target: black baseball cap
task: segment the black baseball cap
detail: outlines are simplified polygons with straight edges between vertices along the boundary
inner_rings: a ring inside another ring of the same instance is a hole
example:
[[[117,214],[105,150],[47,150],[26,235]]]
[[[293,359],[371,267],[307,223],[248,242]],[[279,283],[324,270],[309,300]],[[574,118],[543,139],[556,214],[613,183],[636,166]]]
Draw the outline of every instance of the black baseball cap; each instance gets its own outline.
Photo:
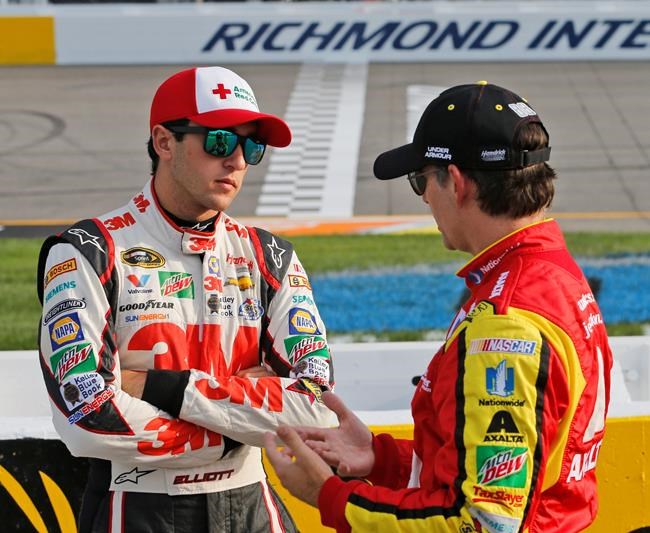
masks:
[[[374,173],[377,178],[384,180],[396,178],[421,169],[427,165],[442,165],[454,164],[465,169],[496,170],[515,169],[546,161],[550,158],[550,147],[533,151],[513,149],[513,141],[520,127],[526,123],[537,122],[545,129],[538,115],[523,98],[504,88],[482,81],[474,84],[459,85],[445,90],[428,105],[417,126],[412,143],[385,152],[378,156],[374,164]]]

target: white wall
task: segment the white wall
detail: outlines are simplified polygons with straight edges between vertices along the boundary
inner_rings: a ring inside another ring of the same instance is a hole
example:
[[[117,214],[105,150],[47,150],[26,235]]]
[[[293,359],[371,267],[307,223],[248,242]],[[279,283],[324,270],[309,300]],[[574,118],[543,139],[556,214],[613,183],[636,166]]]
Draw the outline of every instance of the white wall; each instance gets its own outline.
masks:
[[[423,342],[406,342],[402,343],[377,343],[335,344],[331,346],[335,357],[336,392],[369,424],[410,423],[410,403],[414,388],[412,378],[423,373],[439,343]],[[0,366],[3,370],[0,380],[0,438],[38,437],[43,438],[57,438],[50,421],[49,406],[36,351],[17,351],[13,352],[0,352]],[[609,417],[650,415],[650,337],[612,337],[610,341],[615,358]]]

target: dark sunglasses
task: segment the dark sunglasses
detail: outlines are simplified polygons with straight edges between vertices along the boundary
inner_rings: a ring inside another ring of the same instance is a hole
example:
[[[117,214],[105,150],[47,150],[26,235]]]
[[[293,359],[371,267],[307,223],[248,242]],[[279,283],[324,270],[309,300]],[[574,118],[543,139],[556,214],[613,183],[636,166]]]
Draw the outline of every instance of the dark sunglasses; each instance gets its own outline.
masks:
[[[426,189],[427,181],[427,173],[420,170],[408,174],[408,180],[412,188],[416,195],[421,196],[423,195]]]
[[[240,135],[231,131],[223,129],[212,129],[207,127],[197,126],[167,126],[168,130],[175,133],[201,133],[205,134],[205,138],[203,147],[205,152],[213,156],[220,157],[228,157],[234,152],[238,145],[242,146],[243,153],[245,162],[253,166],[259,164],[263,157],[266,148],[266,144],[257,141],[250,137]]]

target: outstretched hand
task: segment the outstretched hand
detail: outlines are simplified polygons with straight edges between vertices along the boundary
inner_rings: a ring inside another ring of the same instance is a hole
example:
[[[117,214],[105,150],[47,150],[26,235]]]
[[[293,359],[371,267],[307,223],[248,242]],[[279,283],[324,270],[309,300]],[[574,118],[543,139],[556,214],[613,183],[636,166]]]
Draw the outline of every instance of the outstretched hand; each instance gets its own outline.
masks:
[[[365,477],[371,472],[375,459],[372,443],[372,434],[362,421],[348,408],[338,396],[330,392],[324,392],[321,397],[325,405],[336,414],[339,421],[339,427],[327,429],[308,427],[299,427],[295,428],[303,441],[330,465],[336,468],[338,474],[344,477]]]
[[[329,466],[313,451],[303,442],[297,432],[291,428],[284,426],[277,429],[277,436],[281,438],[286,446],[282,451],[277,450],[275,435],[267,432],[264,437],[264,442],[267,455],[280,480],[290,493],[299,499],[317,508],[320,490],[327,479],[333,475]]]

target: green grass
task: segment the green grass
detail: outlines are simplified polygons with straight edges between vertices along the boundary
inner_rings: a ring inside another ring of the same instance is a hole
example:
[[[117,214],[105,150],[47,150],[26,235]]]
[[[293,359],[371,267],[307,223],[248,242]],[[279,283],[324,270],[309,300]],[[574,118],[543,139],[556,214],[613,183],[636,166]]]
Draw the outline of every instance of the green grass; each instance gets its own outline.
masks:
[[[397,266],[451,262],[462,264],[470,258],[467,254],[447,251],[443,246],[439,235],[423,234],[403,235],[351,235],[296,237],[290,237],[308,273],[315,274],[346,269],[361,270],[374,267]],[[35,290],[37,256],[43,239],[0,239],[0,350],[35,349],[40,309]],[[650,253],[650,237],[644,233],[575,233],[566,235],[568,246],[574,255],[584,257],[628,253]],[[417,340],[428,338],[428,332],[403,331],[380,335],[377,340]],[[643,335],[643,326],[639,324],[615,324],[607,327],[611,335]],[[353,335],[353,340],[363,340],[363,332]]]

